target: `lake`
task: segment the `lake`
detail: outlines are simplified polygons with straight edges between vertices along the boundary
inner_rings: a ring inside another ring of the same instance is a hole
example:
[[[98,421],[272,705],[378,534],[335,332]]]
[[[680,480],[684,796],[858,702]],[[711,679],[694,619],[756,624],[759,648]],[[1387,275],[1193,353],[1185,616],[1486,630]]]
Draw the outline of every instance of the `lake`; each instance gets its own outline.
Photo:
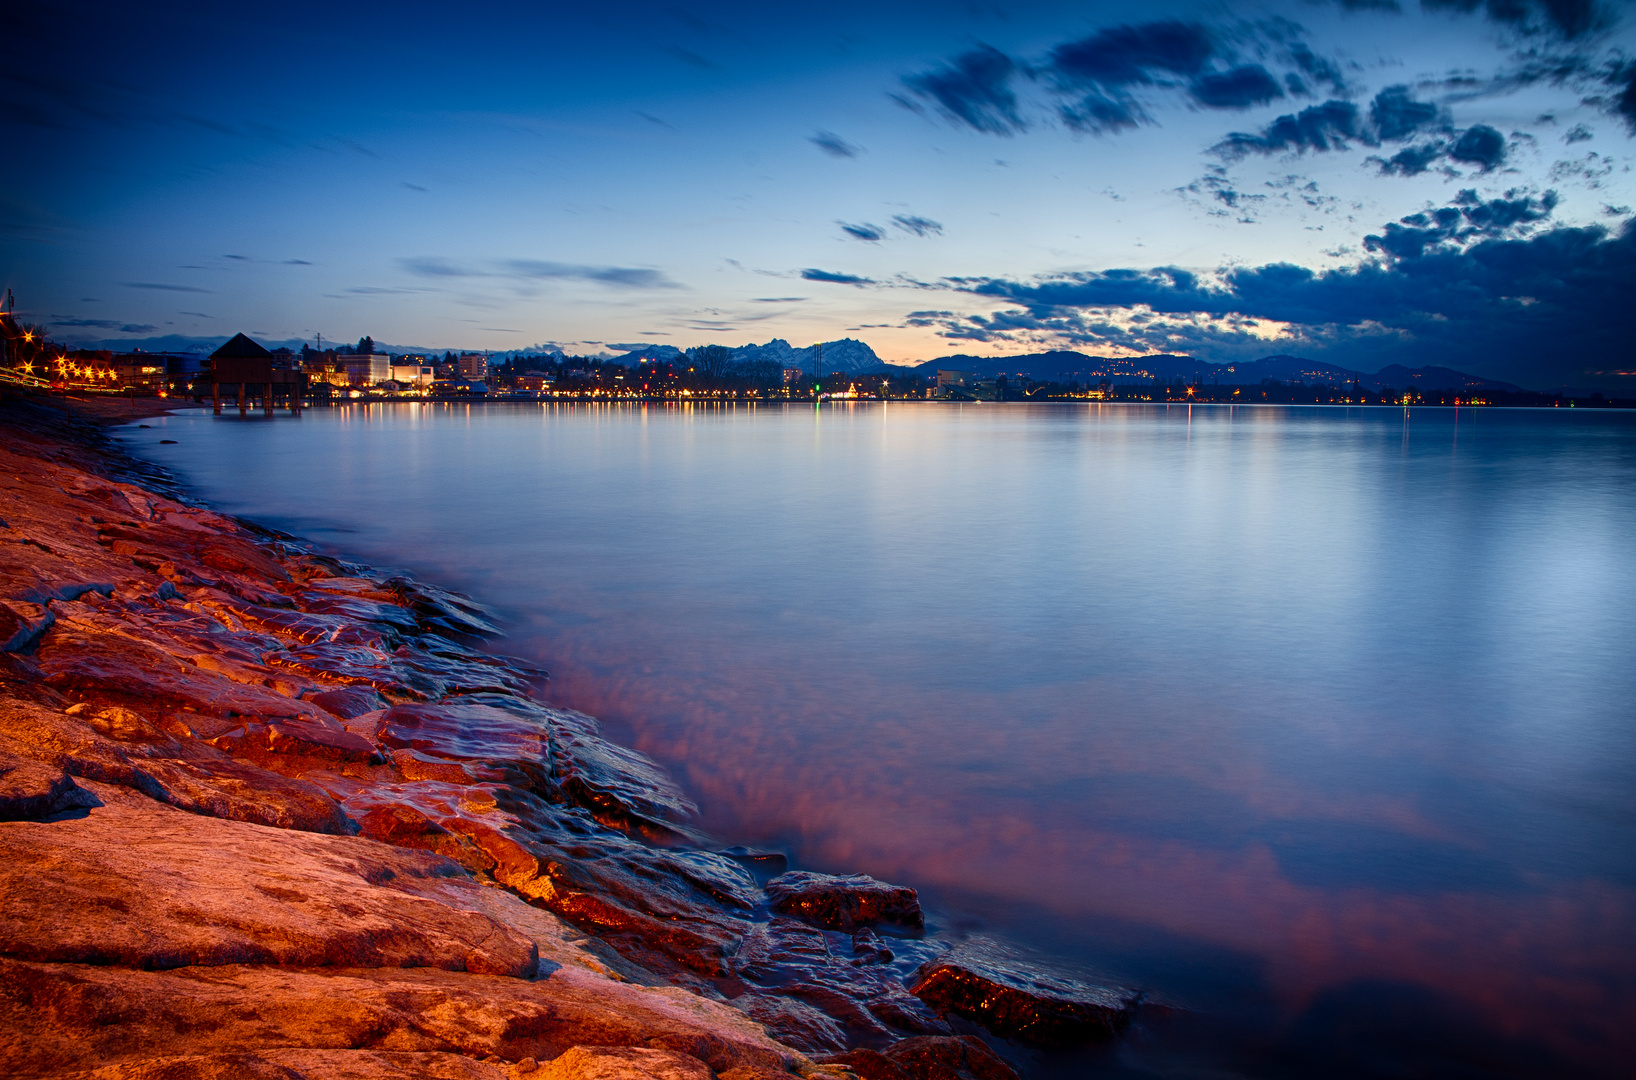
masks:
[[[325,549],[469,592],[504,615],[510,636],[497,646],[552,670],[552,694],[667,766],[702,807],[702,825],[725,843],[780,848],[804,869],[858,872],[917,887],[945,932],[990,932],[1154,993],[1183,1010],[1117,1046],[1040,1064],[1041,1076],[1514,1076],[1619,1073],[1636,1051],[1636,414],[1586,411],[877,403],[829,406],[355,405],[269,419],[182,413],[121,430],[130,450],[170,468],[214,505],[312,539]]]

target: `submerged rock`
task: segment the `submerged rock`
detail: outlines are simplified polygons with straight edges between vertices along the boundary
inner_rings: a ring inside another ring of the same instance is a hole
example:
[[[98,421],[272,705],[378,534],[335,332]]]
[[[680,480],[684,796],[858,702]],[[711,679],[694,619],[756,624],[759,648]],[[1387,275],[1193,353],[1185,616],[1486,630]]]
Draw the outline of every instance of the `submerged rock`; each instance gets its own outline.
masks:
[[[993,942],[976,939],[957,946],[921,967],[909,991],[931,1007],[975,1021],[999,1036],[1047,1048],[1062,1048],[1111,1038],[1126,1028],[1141,994],[1127,989],[1094,984],[1075,976],[1046,970],[1038,961],[1023,958]]]
[[[766,888],[773,911],[801,918],[823,929],[849,931],[861,927],[890,923],[917,930],[925,926],[916,891],[912,888],[889,885],[866,875],[837,876],[793,870],[768,881]]]

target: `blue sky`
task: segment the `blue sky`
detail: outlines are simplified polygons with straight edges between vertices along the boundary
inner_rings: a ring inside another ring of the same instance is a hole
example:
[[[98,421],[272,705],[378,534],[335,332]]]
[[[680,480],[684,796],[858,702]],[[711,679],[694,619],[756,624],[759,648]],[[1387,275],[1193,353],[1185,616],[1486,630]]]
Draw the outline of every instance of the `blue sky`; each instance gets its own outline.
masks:
[[[0,249],[20,306],[66,340],[151,342],[164,336],[375,339],[419,347],[511,349],[546,343],[585,353],[630,344],[862,338],[892,362],[1065,347],[1106,355],[1169,351],[1227,360],[1284,351],[1363,368],[1435,362],[1529,385],[1636,388],[1628,299],[1635,281],[1636,11],[1620,0],[1300,3],[836,4],[793,13],[768,5],[286,5],[248,13],[216,6],[24,5],[13,19],[9,68],[0,77],[10,161],[0,180]]]

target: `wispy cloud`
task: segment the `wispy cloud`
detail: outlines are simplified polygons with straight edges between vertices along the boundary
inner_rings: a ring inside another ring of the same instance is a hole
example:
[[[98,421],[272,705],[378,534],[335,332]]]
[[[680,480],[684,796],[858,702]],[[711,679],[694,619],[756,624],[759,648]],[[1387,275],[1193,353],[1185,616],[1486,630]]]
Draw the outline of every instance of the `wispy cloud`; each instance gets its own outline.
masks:
[[[92,319],[51,315],[52,325],[60,327],[91,328],[114,330],[123,333],[148,333],[158,328],[154,325],[146,324],[122,323],[116,320]]]
[[[491,264],[489,269],[467,266],[442,257],[423,256],[398,259],[399,265],[412,274],[429,278],[507,278],[523,280],[581,280],[616,288],[639,290],[678,289],[683,287],[656,269],[574,264],[543,260],[517,259],[504,260]]]
[[[801,277],[805,280],[820,282],[858,286],[870,285],[875,283],[873,279],[842,273],[832,272],[811,268],[801,270]]]
[[[839,136],[831,132],[820,130],[808,139],[816,146],[827,155],[840,158],[855,158],[862,152],[861,148],[846,141]]]
[[[843,232],[855,239],[870,242],[877,242],[884,238],[886,232],[880,227],[869,223],[853,224],[842,222],[837,222]]]
[[[916,236],[923,237],[942,234],[943,230],[942,224],[930,219],[913,215],[896,215],[891,219],[897,227]]]
[[[1010,135],[1025,130],[1027,125],[1019,114],[1017,96],[1010,85],[1019,68],[1011,57],[989,45],[981,45],[930,71],[904,77],[901,82],[914,94],[930,101],[949,119],[980,132],[1001,135]]]
[[[163,283],[141,282],[123,282],[124,287],[148,290],[169,291],[195,293],[208,293],[212,291],[198,287]]]

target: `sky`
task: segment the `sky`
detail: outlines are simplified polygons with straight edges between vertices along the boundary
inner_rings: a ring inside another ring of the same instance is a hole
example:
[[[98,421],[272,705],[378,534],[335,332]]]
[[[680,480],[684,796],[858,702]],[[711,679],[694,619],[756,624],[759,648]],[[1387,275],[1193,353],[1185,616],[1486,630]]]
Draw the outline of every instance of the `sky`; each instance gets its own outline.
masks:
[[[0,171],[0,268],[22,314],[71,344],[159,348],[218,341],[242,330],[263,341],[374,339],[405,347],[619,351],[636,345],[863,339],[891,363],[1069,348],[1103,357],[1182,352],[1217,362],[1287,353],[1361,369],[1438,364],[1543,390],[1564,385],[1636,394],[1636,173],[1636,4],[1626,0],[1299,0],[1283,3],[833,3],[793,11],[765,3],[120,5],[10,4],[0,111],[9,152]]]

